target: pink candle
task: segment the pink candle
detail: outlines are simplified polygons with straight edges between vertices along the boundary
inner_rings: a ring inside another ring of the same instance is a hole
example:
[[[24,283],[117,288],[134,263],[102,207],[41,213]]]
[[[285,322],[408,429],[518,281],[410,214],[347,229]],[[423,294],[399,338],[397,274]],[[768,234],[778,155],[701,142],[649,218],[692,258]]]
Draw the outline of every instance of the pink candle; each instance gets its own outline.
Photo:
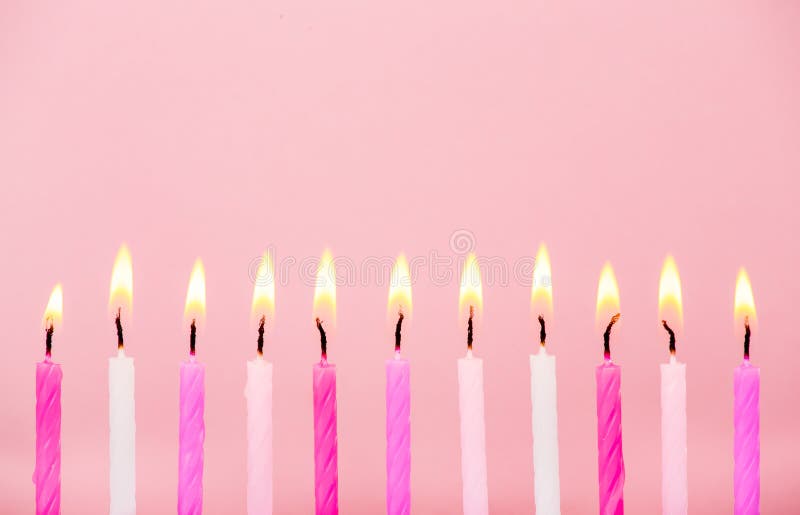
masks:
[[[36,487],[36,515],[55,515],[60,513],[61,463],[61,386],[63,374],[60,365],[51,361],[51,347],[53,328],[52,322],[46,332],[46,358],[37,364],[36,371],[36,460],[33,480]]]
[[[745,321],[746,326],[745,337],[745,351],[743,363],[734,370],[734,422],[735,426],[734,447],[734,515],[756,515],[760,513],[760,456],[759,413],[760,369],[752,365],[749,358],[749,348],[750,330],[749,323]]]
[[[387,447],[386,451],[387,485],[387,515],[408,515],[410,511],[410,370],[409,360],[400,357],[400,330],[404,315],[400,312],[395,334],[395,358],[386,361],[386,433]]]
[[[195,359],[195,347],[196,329],[194,321],[191,327],[190,343],[191,347],[190,358],[180,365],[180,409],[179,432],[179,466],[178,515],[198,515],[202,514],[203,494],[203,474],[205,429],[204,422],[204,402],[205,392],[204,388],[205,366]]]
[[[314,434],[315,442],[315,514],[320,515],[338,515],[338,466],[337,433],[336,380],[336,367],[327,361],[326,347],[327,343],[325,332],[318,317],[316,321],[321,338],[321,346],[322,350],[320,362],[314,365],[313,370]]]
[[[620,394],[621,376],[621,367],[611,362],[609,341],[611,327],[620,318],[618,313],[611,320],[604,335],[605,345],[605,356],[604,363],[596,367],[598,436],[599,514],[604,515],[620,515],[624,513],[623,500],[623,489],[625,474],[622,449],[621,414],[621,398]]]

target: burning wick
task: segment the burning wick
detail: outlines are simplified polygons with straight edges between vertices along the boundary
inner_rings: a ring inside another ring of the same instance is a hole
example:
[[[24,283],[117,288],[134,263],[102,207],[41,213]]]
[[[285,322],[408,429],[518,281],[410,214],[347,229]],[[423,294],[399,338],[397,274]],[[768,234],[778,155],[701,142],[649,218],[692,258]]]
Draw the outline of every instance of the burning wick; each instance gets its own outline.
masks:
[[[546,334],[545,325],[545,321],[542,315],[538,315],[538,319],[540,326],[540,343],[541,347],[545,347]]]
[[[473,350],[472,349],[473,339],[473,322],[474,308],[471,304],[469,314],[467,332],[467,346],[469,351]]]
[[[263,356],[264,333],[265,329],[265,316],[262,315],[259,326],[258,331],[257,348],[257,352],[258,356]]]
[[[195,319],[193,319],[191,324],[190,333],[190,355],[195,357],[196,337],[196,328]]]
[[[676,344],[675,334],[673,330],[669,326],[666,320],[662,320],[662,324],[664,328],[669,334],[669,351],[671,356],[675,356],[676,351],[675,342]]]
[[[124,345],[123,334],[123,330],[121,322],[121,308],[118,308],[118,312],[115,321],[116,328],[118,341],[118,350],[123,350]]]
[[[322,325],[322,321],[317,316],[316,321],[316,325],[320,333],[321,357],[321,361],[326,362],[327,360],[327,340],[325,331]]]
[[[46,358],[50,358],[51,354],[52,344],[52,339],[54,331],[54,327],[52,318],[48,317],[45,322],[49,322],[49,327],[46,328]]]
[[[745,316],[744,323],[745,327],[744,346],[744,359],[749,361],[750,355],[750,340],[751,332],[749,322],[749,317]]]
[[[613,326],[619,319],[621,315],[618,313],[611,317],[610,321],[605,331],[603,336],[604,340],[604,357],[606,361],[610,361],[610,336],[611,330]]]
[[[401,306],[398,314],[398,320],[396,325],[395,334],[395,350],[398,354],[400,352],[401,342],[401,328],[404,317],[403,311]]]

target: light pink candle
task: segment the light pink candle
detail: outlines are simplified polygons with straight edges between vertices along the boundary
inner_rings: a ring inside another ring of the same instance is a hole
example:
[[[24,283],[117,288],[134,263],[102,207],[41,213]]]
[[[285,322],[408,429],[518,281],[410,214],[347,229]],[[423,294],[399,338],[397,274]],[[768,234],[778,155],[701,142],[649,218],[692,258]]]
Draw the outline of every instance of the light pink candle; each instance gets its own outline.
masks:
[[[52,322],[46,332],[46,358],[37,364],[36,371],[36,459],[33,479],[36,490],[35,510],[37,515],[56,515],[60,513],[61,467],[61,386],[63,374],[60,365],[51,361],[51,348],[53,328]]]
[[[394,359],[386,360],[386,455],[387,483],[386,498],[388,515],[408,515],[410,511],[410,462],[411,458],[410,443],[410,366],[408,360],[400,357],[400,330],[403,318],[402,312],[399,317],[395,334],[396,339]]]
[[[315,467],[315,514],[320,515],[338,515],[338,459],[337,426],[336,383],[336,366],[327,361],[326,347],[327,343],[326,336],[320,320],[317,318],[317,326],[320,332],[322,352],[320,362],[314,365],[313,374],[314,447]]]
[[[623,500],[623,489],[625,473],[622,449],[621,412],[621,367],[611,362],[609,340],[611,328],[620,316],[615,314],[604,335],[605,345],[605,358],[603,363],[596,368],[598,436],[599,515],[620,515],[624,513]]]
[[[179,432],[179,464],[178,515],[198,515],[202,514],[203,494],[204,440],[205,435],[204,416],[204,402],[205,392],[204,388],[205,366],[195,359],[195,346],[196,328],[193,320],[190,339],[191,351],[189,359],[180,364],[180,409]]]
[[[735,427],[734,444],[734,515],[758,515],[760,511],[760,426],[759,404],[760,384],[760,369],[752,365],[749,358],[749,350],[750,330],[749,325],[746,321],[744,362],[734,370],[734,423]]]

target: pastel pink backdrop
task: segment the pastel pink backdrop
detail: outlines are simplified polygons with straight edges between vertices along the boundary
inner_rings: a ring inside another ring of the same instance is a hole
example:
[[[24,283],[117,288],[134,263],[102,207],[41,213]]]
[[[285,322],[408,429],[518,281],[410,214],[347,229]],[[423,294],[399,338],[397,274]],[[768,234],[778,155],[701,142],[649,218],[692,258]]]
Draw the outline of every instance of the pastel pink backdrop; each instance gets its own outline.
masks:
[[[110,271],[119,243],[128,241],[135,261],[135,321],[125,332],[136,363],[138,512],[169,513],[176,507],[178,363],[187,353],[187,331],[181,322],[188,276],[195,256],[205,259],[209,318],[198,344],[198,357],[207,364],[206,512],[245,512],[245,361],[254,355],[255,333],[249,329],[250,261],[272,244],[278,258],[318,256],[325,246],[358,262],[369,256],[452,254],[448,239],[456,229],[474,233],[477,253],[513,262],[547,241],[553,264],[556,318],[548,337],[558,362],[563,513],[592,514],[597,504],[593,365],[601,360],[601,342],[594,332],[595,289],[600,267],[609,258],[618,273],[624,319],[612,353],[622,368],[626,503],[631,513],[656,513],[660,508],[659,363],[666,359],[666,339],[657,321],[657,282],[663,257],[674,252],[683,278],[686,330],[677,352],[688,364],[690,510],[697,514],[732,512],[732,371],[741,358],[740,338],[731,325],[735,271],[745,264],[751,275],[760,319],[751,354],[762,370],[762,512],[800,512],[800,435],[797,308],[800,291],[798,230],[800,83],[798,56],[800,8],[792,2],[684,1],[673,2],[407,1],[274,2],[5,2],[0,9],[0,239],[0,349],[0,512],[31,513],[34,496],[34,363],[44,354],[40,318],[54,282],[64,282],[65,326],[56,334],[53,355],[64,367],[63,512],[97,514],[108,511],[107,359],[115,350],[114,326],[106,314]],[[460,510],[459,442],[455,359],[464,353],[464,329],[456,324],[457,281],[438,287],[424,274],[414,286],[414,316],[405,333],[404,352],[412,361],[412,491],[414,513],[454,513]],[[386,287],[372,284],[339,288],[339,323],[328,349],[339,370],[341,512],[379,514],[384,508],[384,361],[392,352],[392,330],[385,317]],[[476,352],[484,357],[490,502],[494,514],[533,511],[528,354],[535,346],[526,285],[486,286],[485,315],[476,330]],[[275,364],[275,512],[308,514],[313,508],[311,365],[318,357],[318,338],[311,319],[312,289],[298,279],[296,266],[288,284],[277,288],[276,327],[266,342],[266,354]]]

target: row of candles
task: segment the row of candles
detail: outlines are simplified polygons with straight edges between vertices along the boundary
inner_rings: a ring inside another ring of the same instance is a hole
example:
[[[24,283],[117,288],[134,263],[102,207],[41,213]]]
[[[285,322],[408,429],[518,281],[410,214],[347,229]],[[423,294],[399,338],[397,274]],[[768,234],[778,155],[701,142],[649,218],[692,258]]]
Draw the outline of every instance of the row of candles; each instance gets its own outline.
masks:
[[[135,416],[133,359],[125,354],[122,321],[132,305],[133,274],[130,252],[123,244],[113,267],[109,303],[115,315],[118,353],[109,360],[110,483],[110,515],[135,515]],[[539,351],[530,356],[535,510],[540,515],[560,515],[560,493],[555,356],[546,351],[546,317],[552,314],[551,266],[544,244],[536,256],[531,299],[533,312],[539,315]],[[659,314],[669,340],[669,361],[661,366],[662,448],[662,512],[669,515],[685,515],[688,509],[686,409],[686,365],[677,361],[675,328],[682,326],[681,284],[674,258],[666,257],[659,284]],[[467,353],[457,364],[459,394],[463,512],[467,515],[487,515],[489,510],[487,480],[484,408],[483,361],[473,354],[473,327],[482,308],[482,287],[478,261],[472,253],[466,259],[461,276],[459,312],[467,326]],[[266,322],[274,312],[275,281],[271,257],[266,253],[259,267],[252,302],[253,319],[258,325],[257,356],[247,363],[246,401],[247,409],[247,514],[272,514],[273,495],[272,424],[272,364],[262,357]],[[386,362],[386,506],[388,515],[410,514],[411,499],[410,400],[410,362],[401,356],[402,321],[411,314],[411,282],[406,260],[401,254],[392,268],[388,307],[391,314],[397,313],[394,356]],[[621,368],[611,360],[611,331],[619,319],[619,293],[613,270],[608,262],[601,272],[597,296],[596,318],[603,324],[604,359],[596,368],[599,506],[600,515],[622,514],[625,472],[622,451]],[[201,260],[195,261],[186,298],[185,318],[190,330],[189,358],[180,365],[179,468],[178,515],[201,515],[203,494],[205,367],[196,357],[197,330],[205,315],[205,277]],[[332,255],[326,250],[319,263],[314,300],[315,323],[320,336],[321,358],[313,367],[313,401],[315,481],[315,512],[319,515],[338,514],[336,368],[327,355],[326,321],[335,322],[335,279]],[[759,514],[759,369],[749,362],[750,324],[756,313],[747,272],[741,269],[737,279],[735,293],[735,317],[744,329],[744,362],[734,371],[735,427],[734,460],[735,515]],[[61,416],[62,367],[51,359],[54,331],[62,316],[63,296],[61,285],[55,286],[45,311],[46,357],[36,367],[36,460],[34,476],[37,515],[60,514]]]

